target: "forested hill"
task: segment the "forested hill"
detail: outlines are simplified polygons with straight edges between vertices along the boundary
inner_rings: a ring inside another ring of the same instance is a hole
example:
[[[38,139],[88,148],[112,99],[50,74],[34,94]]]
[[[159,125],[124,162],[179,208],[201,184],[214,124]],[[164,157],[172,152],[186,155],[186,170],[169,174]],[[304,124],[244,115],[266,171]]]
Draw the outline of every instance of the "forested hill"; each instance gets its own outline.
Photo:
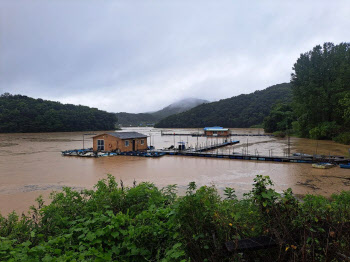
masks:
[[[118,124],[125,126],[139,126],[152,125],[162,119],[171,115],[186,111],[201,104],[209,102],[209,101],[201,99],[193,98],[186,98],[171,104],[158,111],[146,113],[140,113],[136,114],[123,112],[117,113],[118,120]]]
[[[66,104],[62,104],[58,102],[48,101],[40,99],[34,99],[26,96],[18,95],[13,95],[6,93],[0,96],[0,133],[21,132],[48,132],[71,131],[106,130],[110,130],[115,129],[115,125],[117,121],[116,115],[114,113],[110,113],[86,106]]]
[[[272,86],[260,91],[256,91],[250,94],[244,94],[215,102],[200,105],[188,111],[167,117],[156,124],[156,127],[177,127],[181,128],[194,127],[215,126],[217,125],[227,127],[250,127],[254,125],[261,124],[266,116],[268,115],[272,106],[278,102],[289,102],[292,98],[292,94],[291,85],[288,83],[283,83]]]

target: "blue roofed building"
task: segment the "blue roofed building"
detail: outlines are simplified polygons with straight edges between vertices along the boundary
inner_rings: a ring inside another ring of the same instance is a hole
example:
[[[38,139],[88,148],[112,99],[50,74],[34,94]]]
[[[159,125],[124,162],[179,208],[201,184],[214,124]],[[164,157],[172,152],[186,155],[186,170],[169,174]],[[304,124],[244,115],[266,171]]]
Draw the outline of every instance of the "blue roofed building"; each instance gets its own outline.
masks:
[[[218,126],[213,126],[215,127],[205,127],[204,130],[204,134],[207,136],[229,136],[230,134],[229,129]]]

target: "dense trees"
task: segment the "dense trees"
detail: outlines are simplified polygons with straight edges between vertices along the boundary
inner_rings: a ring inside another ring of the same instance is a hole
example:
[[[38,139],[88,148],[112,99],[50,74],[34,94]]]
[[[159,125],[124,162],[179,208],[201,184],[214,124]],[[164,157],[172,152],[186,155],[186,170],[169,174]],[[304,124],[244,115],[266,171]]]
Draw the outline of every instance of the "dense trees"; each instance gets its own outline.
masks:
[[[319,139],[329,139],[350,131],[350,122],[349,117],[350,109],[350,43],[342,43],[338,45],[331,43],[325,43],[323,46],[317,45],[312,50],[301,55],[294,65],[291,82],[293,86],[293,94],[295,114],[298,118],[297,123],[297,130],[301,136]]]
[[[271,109],[270,113],[264,120],[263,126],[265,131],[270,133],[278,131],[285,131],[291,129],[294,116],[292,107],[290,103],[278,103]]]
[[[286,102],[291,101],[291,86],[287,82],[282,84],[275,85],[260,91],[256,91],[250,94],[245,94],[211,103],[203,104],[185,112],[167,117],[156,124],[156,127],[201,127],[218,125],[228,127],[250,127],[254,125],[261,124],[266,116],[268,115],[272,106],[273,105],[278,102]]]
[[[68,131],[103,130],[110,130],[115,128],[115,124],[117,121],[115,114],[99,110],[95,108],[90,108],[86,106],[77,106],[69,104],[62,104],[58,102],[47,101],[40,99],[35,99],[20,95],[13,95],[6,93],[0,96],[0,132],[49,132]]]

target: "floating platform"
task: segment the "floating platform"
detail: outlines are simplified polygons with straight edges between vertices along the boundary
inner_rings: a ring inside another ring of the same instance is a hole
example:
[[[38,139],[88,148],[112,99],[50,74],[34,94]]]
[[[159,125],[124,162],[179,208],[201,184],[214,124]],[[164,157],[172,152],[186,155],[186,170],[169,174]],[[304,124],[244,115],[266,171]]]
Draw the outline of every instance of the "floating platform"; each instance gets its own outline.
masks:
[[[119,153],[113,152],[95,152],[94,153],[92,149],[73,149],[75,150],[70,150],[62,151],[62,155],[65,156],[87,157],[96,157],[94,158],[101,157],[109,157],[122,155],[127,156],[131,156],[150,157],[159,157],[165,155],[165,153],[164,152],[150,151],[141,151],[121,152],[117,152]]]
[[[218,137],[220,138],[234,136],[250,136],[267,137],[274,137],[274,135],[272,134],[249,134],[251,133],[245,134],[237,134],[231,133],[228,135],[206,135],[203,133],[163,133],[162,131],[161,135],[164,136],[184,136],[201,137],[209,137],[214,138]]]
[[[178,156],[203,157],[206,158],[219,158],[230,159],[245,160],[262,161],[279,162],[302,163],[307,163],[311,164],[316,163],[325,162],[338,165],[341,164],[348,164],[350,160],[340,156],[332,156],[326,157],[317,155],[315,156],[308,156],[304,154],[298,155],[280,157],[282,156],[272,156],[254,155],[234,153],[230,154],[209,153],[208,151],[227,146],[239,143],[238,139],[232,141],[224,142],[224,143],[208,145],[203,147],[195,148],[190,148],[182,150],[171,149],[139,151],[123,152],[93,152],[92,148],[88,149],[78,149],[63,151],[61,155],[66,156],[91,157],[102,157],[121,156],[119,155],[127,156],[150,157],[159,157],[167,155]],[[342,165],[343,168],[347,168],[347,165]]]
[[[173,152],[165,151],[157,151],[162,152],[167,155],[188,156],[196,157],[217,158],[231,159],[244,160],[262,161],[279,162],[302,163],[308,163],[310,164],[324,162],[324,158],[303,158],[292,156],[287,157],[275,156],[263,156],[257,155],[235,154],[237,153],[231,154],[220,154],[195,151],[176,151],[178,152],[172,151]],[[337,165],[349,161],[348,159],[332,159],[328,162],[330,162]]]
[[[232,140],[234,141],[230,141],[218,144],[208,145],[207,146],[198,148],[193,151],[196,152],[203,152],[217,149],[218,148],[224,147],[227,146],[237,144],[241,142],[237,140]]]

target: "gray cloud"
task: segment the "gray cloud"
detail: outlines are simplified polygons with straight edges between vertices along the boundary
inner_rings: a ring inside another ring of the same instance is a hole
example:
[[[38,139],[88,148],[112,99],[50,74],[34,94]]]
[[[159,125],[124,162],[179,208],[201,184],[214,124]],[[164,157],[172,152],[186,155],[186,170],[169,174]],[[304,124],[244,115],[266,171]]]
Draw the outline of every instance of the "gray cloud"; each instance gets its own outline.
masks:
[[[110,111],[142,112],[156,110],[181,98],[194,97],[216,100],[254,91],[275,84],[289,81],[293,65],[300,54],[323,42],[330,41],[337,43],[347,41],[350,36],[349,25],[350,2],[346,1],[248,1],[169,1],[103,1],[75,0],[29,1],[3,0],[0,5],[0,92],[18,93],[62,102],[87,105]]]

